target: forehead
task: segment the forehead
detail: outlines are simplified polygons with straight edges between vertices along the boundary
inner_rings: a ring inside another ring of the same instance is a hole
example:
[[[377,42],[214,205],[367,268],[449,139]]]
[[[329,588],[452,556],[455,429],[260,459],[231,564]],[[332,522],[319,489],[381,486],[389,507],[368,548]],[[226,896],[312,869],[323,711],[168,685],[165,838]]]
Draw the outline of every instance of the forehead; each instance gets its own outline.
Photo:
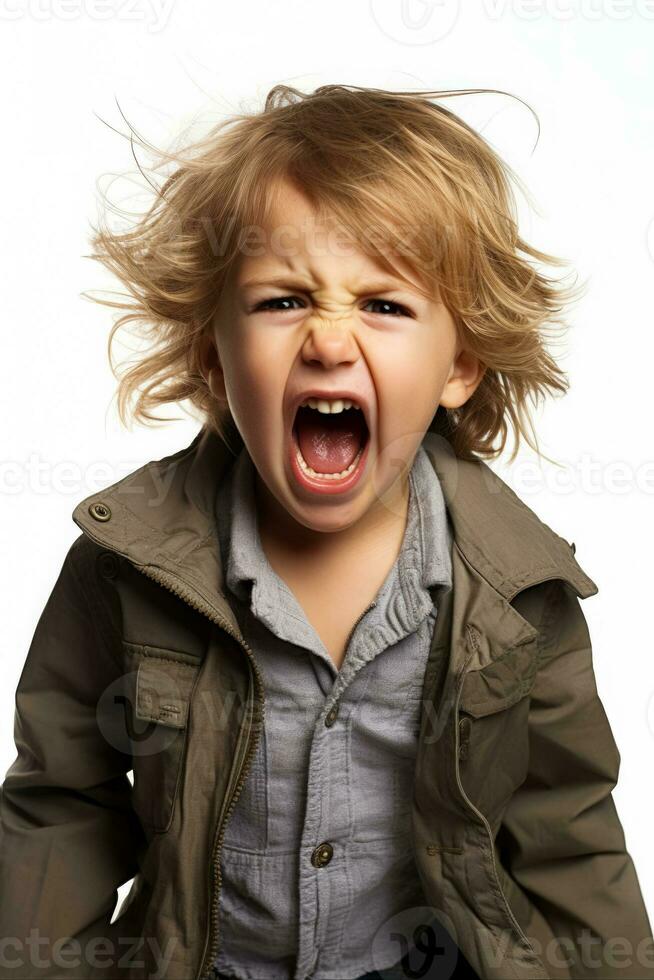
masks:
[[[371,248],[364,248],[353,233],[339,221],[336,215],[325,209],[319,210],[300,188],[285,179],[276,182],[269,190],[265,214],[257,225],[250,226],[247,240],[243,240],[234,274],[234,283],[244,286],[294,273],[314,279],[318,283],[337,275],[346,285],[358,285],[363,278],[385,288],[414,288],[428,291],[428,285],[406,259],[388,242],[384,243],[381,229],[374,227],[374,220],[364,234]]]

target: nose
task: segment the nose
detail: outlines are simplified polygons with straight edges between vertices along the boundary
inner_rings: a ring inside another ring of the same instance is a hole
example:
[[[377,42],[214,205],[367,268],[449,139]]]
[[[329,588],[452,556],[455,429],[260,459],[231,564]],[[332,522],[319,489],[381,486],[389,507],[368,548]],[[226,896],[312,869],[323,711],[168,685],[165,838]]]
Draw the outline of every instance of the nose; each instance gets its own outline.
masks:
[[[348,317],[328,318],[317,316],[311,316],[305,323],[307,334],[302,347],[302,357],[307,364],[318,363],[326,367],[332,368],[340,364],[356,362],[360,353],[351,329],[351,322]]]

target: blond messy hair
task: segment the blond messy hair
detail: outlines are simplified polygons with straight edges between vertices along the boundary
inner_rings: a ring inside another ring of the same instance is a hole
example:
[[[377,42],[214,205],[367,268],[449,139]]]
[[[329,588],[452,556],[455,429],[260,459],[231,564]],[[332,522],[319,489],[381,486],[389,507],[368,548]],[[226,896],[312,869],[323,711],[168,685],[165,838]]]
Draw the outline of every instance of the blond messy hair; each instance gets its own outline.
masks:
[[[112,231],[101,221],[91,240],[94,251],[88,257],[101,262],[127,287],[130,302],[89,299],[127,312],[115,321],[108,340],[109,360],[118,383],[118,409],[120,420],[165,421],[152,413],[160,404],[188,402],[204,423],[226,440],[234,422],[225,403],[217,404],[203,376],[199,354],[201,338],[210,332],[224,289],[252,230],[265,226],[274,187],[280,179],[290,180],[307,196],[320,214],[335,216],[363,250],[388,269],[396,253],[439,295],[455,320],[463,346],[478,357],[486,369],[479,386],[465,404],[453,410],[439,406],[430,428],[446,437],[459,458],[496,457],[505,447],[509,423],[515,433],[514,460],[521,437],[540,455],[527,401],[569,388],[567,378],[546,348],[547,332],[566,325],[560,314],[577,290],[545,276],[530,260],[559,267],[564,261],[533,248],[519,236],[511,181],[521,184],[511,169],[473,128],[433,99],[493,90],[399,92],[345,85],[323,85],[310,94],[282,84],[269,91],[262,112],[236,114],[222,121],[184,154],[158,150],[139,140],[176,168],[155,191],[155,201],[129,231]],[[116,331],[133,320],[152,346],[121,374],[117,374],[110,354]]]

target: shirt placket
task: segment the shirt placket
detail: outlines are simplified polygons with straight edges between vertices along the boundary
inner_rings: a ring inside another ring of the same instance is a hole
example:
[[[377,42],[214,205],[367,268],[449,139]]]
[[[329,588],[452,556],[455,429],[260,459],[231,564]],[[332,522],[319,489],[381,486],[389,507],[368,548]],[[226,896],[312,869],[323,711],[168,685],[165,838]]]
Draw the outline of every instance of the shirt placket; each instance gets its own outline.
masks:
[[[356,709],[356,704],[365,694],[365,683],[354,700],[352,696],[353,682],[360,672],[388,644],[383,630],[371,629],[374,619],[384,618],[376,603],[359,622],[351,637],[341,669],[335,676],[334,692],[338,693],[336,701],[332,692],[315,724],[312,737],[306,787],[306,807],[301,840],[298,887],[299,907],[298,947],[295,980],[308,980],[319,966],[321,954],[331,948],[333,937],[340,935],[343,915],[348,914],[351,896],[347,894],[351,878],[348,860],[351,832],[352,788],[347,778],[349,770],[347,756],[349,742],[344,726],[348,725],[350,712]],[[337,887],[339,891],[338,908],[333,908],[332,899]]]

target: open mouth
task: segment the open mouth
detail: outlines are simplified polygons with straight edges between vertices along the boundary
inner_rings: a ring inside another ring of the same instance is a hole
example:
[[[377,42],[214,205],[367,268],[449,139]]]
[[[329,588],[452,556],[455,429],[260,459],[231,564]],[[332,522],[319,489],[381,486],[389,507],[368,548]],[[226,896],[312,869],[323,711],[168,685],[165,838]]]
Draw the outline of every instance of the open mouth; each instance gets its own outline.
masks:
[[[299,482],[315,491],[342,492],[355,484],[362,472],[369,443],[369,433],[363,410],[353,402],[343,399],[337,399],[331,402],[310,398],[297,408],[292,430],[291,450],[293,470]]]

